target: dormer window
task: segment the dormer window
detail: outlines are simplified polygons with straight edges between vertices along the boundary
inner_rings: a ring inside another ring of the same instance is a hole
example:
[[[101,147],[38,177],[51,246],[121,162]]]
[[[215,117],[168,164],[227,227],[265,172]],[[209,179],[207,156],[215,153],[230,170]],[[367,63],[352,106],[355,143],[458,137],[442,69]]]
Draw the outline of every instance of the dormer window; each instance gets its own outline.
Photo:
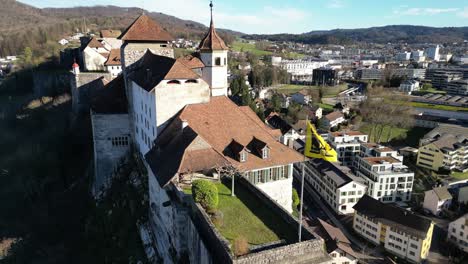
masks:
[[[242,163],[247,161],[247,152],[245,151],[241,151],[239,154],[239,161]]]
[[[174,84],[181,84],[180,81],[176,80],[171,80],[166,83],[171,85]]]
[[[262,151],[262,158],[264,159],[268,159],[269,157],[270,152],[268,147],[265,147]]]
[[[198,81],[194,79],[190,79],[186,81],[184,82],[186,83],[198,83]]]

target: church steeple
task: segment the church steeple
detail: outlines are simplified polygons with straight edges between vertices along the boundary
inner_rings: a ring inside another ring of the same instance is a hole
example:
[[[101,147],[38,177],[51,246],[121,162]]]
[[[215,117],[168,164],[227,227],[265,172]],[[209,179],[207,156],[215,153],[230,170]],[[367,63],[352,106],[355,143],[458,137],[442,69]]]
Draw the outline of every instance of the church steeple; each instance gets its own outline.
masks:
[[[202,70],[202,77],[210,86],[212,96],[228,96],[228,88],[227,75],[228,69],[227,64],[228,56],[228,48],[222,39],[218,35],[214,26],[213,15],[213,3],[211,0],[210,5],[211,18],[210,27],[206,35],[201,42],[199,47],[200,53],[200,58],[205,66]]]
[[[219,35],[218,35],[214,26],[213,13],[213,3],[211,0],[210,5],[211,19],[210,23],[210,27],[207,34],[205,36],[202,40],[199,47],[200,51],[204,51],[223,50],[228,50],[228,48],[225,43]]]

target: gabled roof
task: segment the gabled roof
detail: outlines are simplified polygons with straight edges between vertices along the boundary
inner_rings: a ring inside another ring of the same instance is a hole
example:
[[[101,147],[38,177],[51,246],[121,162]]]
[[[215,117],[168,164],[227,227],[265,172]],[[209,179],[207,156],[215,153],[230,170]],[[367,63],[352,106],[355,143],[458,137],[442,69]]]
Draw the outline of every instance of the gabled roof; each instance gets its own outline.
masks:
[[[438,197],[439,201],[442,201],[452,199],[452,196],[448,191],[447,187],[437,187],[439,188],[434,188],[433,190],[437,197]]]
[[[182,63],[188,67],[192,69],[204,68],[205,66],[203,62],[196,56],[192,55],[188,55],[184,57],[177,59],[178,61]]]
[[[136,19],[118,38],[125,41],[137,41],[160,42],[165,42],[172,41],[174,38],[157,23],[148,16],[146,15],[142,15]]]
[[[101,30],[100,32],[101,38],[116,38],[118,37],[123,33],[119,30],[115,30],[109,29],[107,30]]]
[[[94,37],[90,39],[86,46],[92,48],[104,48],[104,45],[96,38]]]
[[[344,116],[341,112],[335,111],[325,116],[325,118],[329,120],[330,121],[334,121],[340,118],[344,117]]]
[[[223,50],[228,50],[228,48],[225,43],[219,35],[218,35],[214,26],[213,19],[211,19],[210,27],[208,32],[205,36],[201,41],[199,47],[200,51],[204,51]]]
[[[276,114],[277,115],[272,115],[267,121],[269,125],[276,129],[280,129],[281,133],[284,134],[288,133],[292,128],[292,126],[290,125],[284,120],[279,116]]]
[[[124,80],[121,74],[115,78],[104,86],[103,88],[97,91],[91,102],[91,108],[94,112],[104,114],[122,114],[128,112],[127,105],[127,97],[126,97]]]
[[[359,213],[382,222],[385,224],[396,228],[423,239],[425,238],[428,231],[431,226],[432,221],[411,211],[406,210],[402,208],[388,204],[383,203],[367,195],[364,195],[353,208]]]
[[[337,228],[318,218],[319,223],[318,234],[325,241],[326,247],[327,252],[330,253],[336,250],[337,248],[358,259],[359,254],[354,251],[351,247],[351,243],[339,228]]]
[[[130,78],[145,90],[150,91],[156,87],[162,80],[187,79],[198,79],[201,77],[198,75],[189,68],[177,60],[163,56],[155,55],[151,51],[147,50],[146,54],[139,60],[137,68],[130,73]]]
[[[120,49],[112,49],[109,54],[107,61],[105,63],[106,66],[121,66],[121,53]]]
[[[159,182],[163,187],[172,180],[180,170],[179,170],[183,155],[184,161],[190,164],[197,164],[200,158],[204,166],[197,166],[199,170],[212,168],[222,164],[231,164],[242,172],[285,165],[302,161],[303,156],[277,141],[270,133],[271,129],[267,127],[264,123],[255,121],[239,107],[226,97],[212,97],[209,103],[187,105],[167,126],[159,135],[155,147],[144,157],[155,171]],[[263,159],[256,155],[250,155],[246,162],[240,162],[224,152],[232,145],[233,138],[237,145],[247,146],[255,140],[255,147],[263,147],[268,146],[270,150],[270,159]],[[189,156],[193,151],[187,147],[198,137],[202,138],[204,143],[202,149],[210,153],[210,158],[205,158],[200,155]],[[169,166],[164,163],[170,163],[173,169],[161,171],[158,164],[165,164],[163,167]],[[182,123],[188,124],[181,133],[180,129]]]

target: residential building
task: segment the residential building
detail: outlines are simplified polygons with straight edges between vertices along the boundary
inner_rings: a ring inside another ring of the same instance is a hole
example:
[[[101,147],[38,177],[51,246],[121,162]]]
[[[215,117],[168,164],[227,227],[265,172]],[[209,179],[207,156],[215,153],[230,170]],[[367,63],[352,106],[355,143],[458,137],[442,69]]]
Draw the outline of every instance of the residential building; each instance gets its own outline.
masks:
[[[430,249],[434,227],[434,223],[430,220],[415,213],[396,206],[383,203],[365,194],[354,207],[353,230],[368,241],[376,245],[382,245],[385,250],[412,263],[422,263],[428,256]]]
[[[443,210],[447,210],[450,206],[452,201],[452,196],[449,192],[447,188],[448,187],[438,187],[431,190],[426,191],[424,197],[423,208],[431,212],[433,215],[438,216],[442,213]]]
[[[439,125],[439,126],[424,136],[421,140],[417,161],[417,165],[421,167],[436,171],[442,168],[449,170],[452,170],[457,168],[462,169],[468,164],[468,144],[467,142],[468,128],[466,127],[454,125]]]
[[[361,147],[361,143],[368,142],[368,135],[362,133],[358,131],[350,131],[344,132],[338,131],[340,132],[329,132],[328,140],[333,148],[335,149],[338,155],[338,161],[344,166],[352,166],[354,161],[355,157],[359,156],[360,151]]]
[[[459,79],[461,80],[455,80],[448,82],[446,90],[448,94],[468,96],[468,79],[462,79],[464,80]]]
[[[418,91],[420,88],[419,82],[415,80],[408,80],[401,83],[399,89],[400,91],[405,93],[410,94],[414,91]]]
[[[437,71],[437,72],[433,74],[431,81],[432,81],[432,86],[439,89],[446,90],[447,90],[449,83],[453,81],[460,80],[463,78],[463,73],[459,72],[449,71]]]
[[[301,139],[299,140],[304,140],[305,138],[305,133],[300,133],[290,125],[276,113],[271,113],[266,119],[266,123],[278,131],[279,131],[280,140],[279,141],[283,144],[292,148],[296,140]]]
[[[325,126],[330,129],[334,128],[343,123],[347,121],[346,120],[344,116],[341,112],[335,111],[331,113],[326,115],[322,120],[323,120],[324,126]]]
[[[121,57],[121,53],[120,49],[112,49],[109,54],[107,61],[104,63],[107,72],[111,73],[112,77],[117,77],[122,71]]]
[[[463,251],[468,253],[468,214],[466,214],[451,223],[450,223],[448,227],[447,241],[453,243],[459,247]]]
[[[413,61],[417,62],[421,62],[425,61],[424,51],[422,50],[416,50],[418,51],[413,51],[411,54],[411,59],[412,57]]]
[[[408,52],[404,51],[406,52],[401,52],[397,54],[396,53],[395,59],[398,61],[409,61],[411,57],[411,52]]]
[[[313,159],[305,163],[305,183],[320,195],[327,204],[338,214],[350,214],[354,212],[353,207],[366,192],[366,187],[362,180],[351,173],[347,167],[342,167],[320,159]],[[296,167],[299,171],[302,168]]]
[[[304,89],[291,95],[291,99],[295,102],[302,105],[308,105],[310,102],[311,104],[311,97],[307,90]]]
[[[426,69],[412,68],[395,68],[397,69],[392,69],[391,72],[393,76],[402,77],[404,77],[408,79],[424,79],[426,75]]]
[[[358,264],[359,255],[351,248],[351,243],[348,239],[343,233],[340,229],[318,218],[319,226],[314,230],[325,242],[327,252],[332,259],[331,263],[340,264]]]
[[[358,166],[355,168],[357,176],[361,177],[364,179],[367,186],[367,194],[375,199],[379,200],[386,203],[403,202],[410,201],[414,178],[414,173],[409,170],[407,166],[403,165],[403,162],[391,156],[384,156],[380,157],[357,157],[355,164]],[[363,154],[361,150],[361,155]]]
[[[105,67],[104,63],[106,62],[110,52],[110,50],[106,49],[103,43],[95,37],[91,38],[82,51],[82,55],[84,66],[84,71],[105,71]]]
[[[440,59],[440,49],[439,45],[434,46],[436,47],[431,47],[427,49],[426,50],[426,54],[428,58],[435,61],[439,61]]]
[[[364,68],[362,69],[358,69],[355,73],[355,77],[356,79],[365,80],[379,80],[383,78],[383,71],[380,69],[370,69]]]
[[[316,104],[311,104],[313,105],[308,104],[310,105],[303,106],[302,111],[308,115],[309,120],[313,120],[320,119],[323,117],[323,108]]]
[[[106,45],[109,50],[116,49],[120,49],[122,44],[122,40],[117,38],[123,33],[120,30],[108,29],[105,30],[101,30],[100,32],[100,36],[104,44],[105,45]]]
[[[403,161],[403,156],[399,155],[398,151],[395,150],[389,147],[374,143],[363,143],[361,144],[360,155],[362,157],[392,157],[400,161]]]
[[[313,71],[318,68],[323,67],[329,64],[328,60],[320,60],[304,59],[299,60],[281,60],[281,67],[287,71],[292,77],[292,81],[312,81]]]

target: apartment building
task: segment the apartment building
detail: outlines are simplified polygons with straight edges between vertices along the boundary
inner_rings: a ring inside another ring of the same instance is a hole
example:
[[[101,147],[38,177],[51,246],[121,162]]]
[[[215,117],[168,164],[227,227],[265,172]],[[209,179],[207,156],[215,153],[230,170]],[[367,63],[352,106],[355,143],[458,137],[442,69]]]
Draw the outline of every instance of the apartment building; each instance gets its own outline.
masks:
[[[338,154],[338,161],[344,166],[352,166],[355,157],[359,156],[361,145],[361,143],[368,143],[368,135],[362,133],[358,131],[349,131],[347,132],[330,132],[328,141],[337,152]]]
[[[421,167],[436,171],[442,168],[449,170],[460,169],[464,169],[468,163],[468,128],[462,126],[452,125],[441,125],[436,128],[424,136],[424,137],[420,142],[420,146],[417,161],[417,165]]]
[[[434,225],[431,220],[401,208],[378,201],[365,194],[354,207],[353,230],[367,240],[374,244],[383,246],[385,250],[412,263],[421,263],[427,258],[430,249]]]
[[[445,71],[439,71],[435,73],[434,72],[432,79],[432,86],[443,90],[447,90],[448,86],[449,83],[453,81],[459,80],[463,78],[463,73],[459,72]]]
[[[447,239],[448,241],[453,243],[463,250],[463,251],[468,253],[468,214],[465,214],[465,215],[450,223],[448,229]]]
[[[411,194],[414,178],[414,173],[409,170],[407,166],[403,165],[403,162],[391,156],[383,156],[381,157],[359,157],[357,160],[356,174],[364,179],[367,186],[367,194],[377,200],[388,203],[404,201],[403,202],[411,200]]]
[[[389,147],[380,145],[375,143],[363,143],[361,144],[360,155],[362,157],[392,157],[400,161],[403,161],[403,156],[399,155],[397,151]]]
[[[348,168],[338,166],[332,163],[318,159],[314,159],[305,163],[305,183],[316,191],[331,208],[338,214],[350,214],[354,212],[353,207],[366,192],[366,187],[361,178],[358,178],[350,173]]]
[[[460,95],[464,95],[464,96],[468,95],[468,79],[464,79],[462,80],[455,80],[448,83],[447,86],[446,90],[448,94]]]
[[[383,78],[383,71],[379,69],[368,69],[364,68],[362,69],[358,69],[355,73],[355,75],[356,79],[367,80],[379,80]]]

